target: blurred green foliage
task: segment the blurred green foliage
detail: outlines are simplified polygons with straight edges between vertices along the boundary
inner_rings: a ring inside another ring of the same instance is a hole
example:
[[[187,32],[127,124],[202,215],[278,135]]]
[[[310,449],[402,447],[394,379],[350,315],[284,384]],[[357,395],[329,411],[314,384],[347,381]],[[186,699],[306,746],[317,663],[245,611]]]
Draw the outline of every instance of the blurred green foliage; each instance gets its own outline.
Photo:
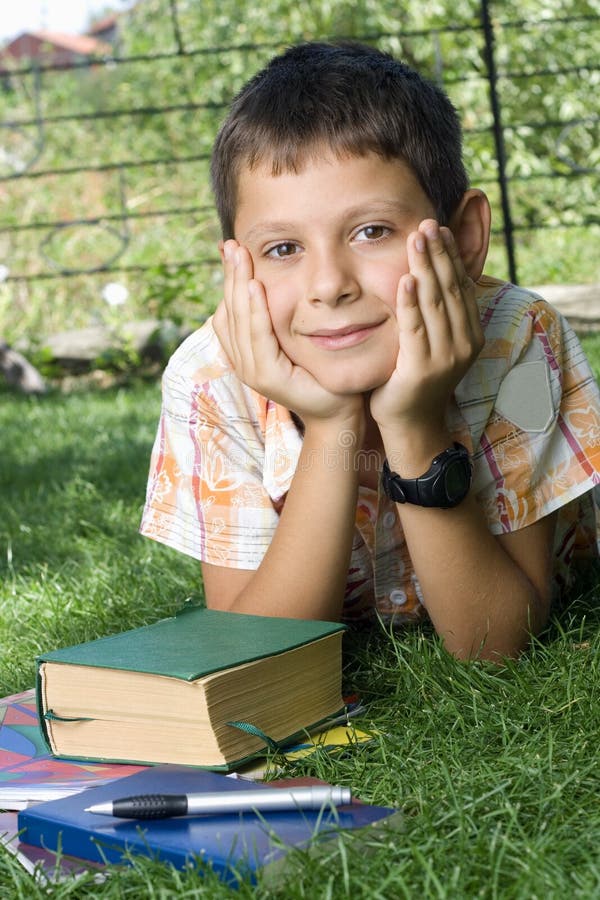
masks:
[[[0,261],[13,275],[101,266],[122,249],[115,264],[125,271],[55,279],[0,282],[0,333],[14,340],[25,334],[42,334],[71,325],[86,325],[98,318],[103,285],[118,278],[129,290],[128,313],[132,318],[155,314],[194,324],[209,314],[220,297],[219,236],[208,180],[208,159],[214,135],[229,100],[253,72],[287,44],[304,39],[354,37],[371,41],[401,57],[443,85],[459,111],[465,128],[465,159],[473,183],[488,191],[496,215],[488,271],[502,278],[507,276],[483,40],[478,0],[427,0],[419,4],[386,0],[307,0],[302,5],[285,0],[269,0],[261,4],[228,0],[141,0],[120,17],[117,57],[126,61],[100,61],[91,68],[10,75],[0,93],[0,119],[14,125],[0,130],[0,179],[25,168],[24,177],[0,181]],[[516,225],[518,275],[522,284],[600,281],[600,265],[595,248],[600,230],[597,210],[599,77],[596,47],[600,36],[600,0],[528,0],[491,2],[513,214]],[[46,222],[94,221],[53,230]],[[2,230],[27,224],[27,230]]]

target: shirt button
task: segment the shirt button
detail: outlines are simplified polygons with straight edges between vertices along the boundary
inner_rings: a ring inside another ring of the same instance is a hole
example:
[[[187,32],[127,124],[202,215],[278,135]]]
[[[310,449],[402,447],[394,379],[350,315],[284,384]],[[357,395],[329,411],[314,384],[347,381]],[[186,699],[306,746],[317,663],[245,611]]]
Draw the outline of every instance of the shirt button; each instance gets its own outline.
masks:
[[[395,526],[396,520],[396,515],[393,511],[388,511],[383,517],[383,525],[386,529],[390,529]]]
[[[395,589],[390,592],[390,598],[391,603],[395,605],[400,606],[404,605],[407,601],[407,595],[403,590]]]

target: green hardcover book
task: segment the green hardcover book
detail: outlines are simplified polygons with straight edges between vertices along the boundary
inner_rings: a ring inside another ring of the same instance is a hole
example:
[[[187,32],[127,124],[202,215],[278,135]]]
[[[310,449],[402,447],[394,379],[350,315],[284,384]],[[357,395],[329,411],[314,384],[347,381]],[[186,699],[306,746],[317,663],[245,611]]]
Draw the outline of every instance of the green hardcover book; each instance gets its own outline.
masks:
[[[284,743],[343,709],[341,690],[341,648],[344,626],[338,623],[256,616],[190,607],[175,616],[127,632],[43,654],[37,661],[37,702],[44,737],[52,753],[60,757],[144,763],[175,763],[225,770]]]

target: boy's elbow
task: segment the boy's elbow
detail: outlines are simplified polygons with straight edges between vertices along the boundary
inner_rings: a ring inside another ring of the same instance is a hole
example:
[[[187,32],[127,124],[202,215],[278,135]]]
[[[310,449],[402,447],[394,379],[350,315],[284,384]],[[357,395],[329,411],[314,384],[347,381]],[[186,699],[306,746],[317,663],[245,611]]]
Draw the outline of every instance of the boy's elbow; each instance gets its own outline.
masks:
[[[495,628],[489,621],[485,627],[462,635],[450,634],[444,636],[444,647],[450,654],[461,661],[485,660],[501,664],[505,661],[517,659],[530,645],[532,640],[542,632],[548,622],[550,611],[550,597],[540,597],[537,591],[532,591],[533,595],[527,605],[526,614],[496,623]]]

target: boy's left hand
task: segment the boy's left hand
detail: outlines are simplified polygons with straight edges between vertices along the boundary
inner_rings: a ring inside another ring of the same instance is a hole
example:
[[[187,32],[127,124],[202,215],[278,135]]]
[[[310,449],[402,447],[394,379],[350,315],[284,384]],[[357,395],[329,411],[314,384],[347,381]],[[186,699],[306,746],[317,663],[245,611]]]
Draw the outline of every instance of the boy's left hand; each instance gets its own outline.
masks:
[[[370,402],[370,410],[382,433],[401,431],[408,439],[409,433],[431,434],[445,430],[445,411],[454,390],[482,349],[484,341],[475,294],[475,285],[466,272],[450,229],[439,226],[432,218],[420,223],[418,231],[411,233],[407,241],[409,272],[400,279],[397,295],[396,313],[399,333],[399,351],[395,369],[387,382],[373,391]]]

